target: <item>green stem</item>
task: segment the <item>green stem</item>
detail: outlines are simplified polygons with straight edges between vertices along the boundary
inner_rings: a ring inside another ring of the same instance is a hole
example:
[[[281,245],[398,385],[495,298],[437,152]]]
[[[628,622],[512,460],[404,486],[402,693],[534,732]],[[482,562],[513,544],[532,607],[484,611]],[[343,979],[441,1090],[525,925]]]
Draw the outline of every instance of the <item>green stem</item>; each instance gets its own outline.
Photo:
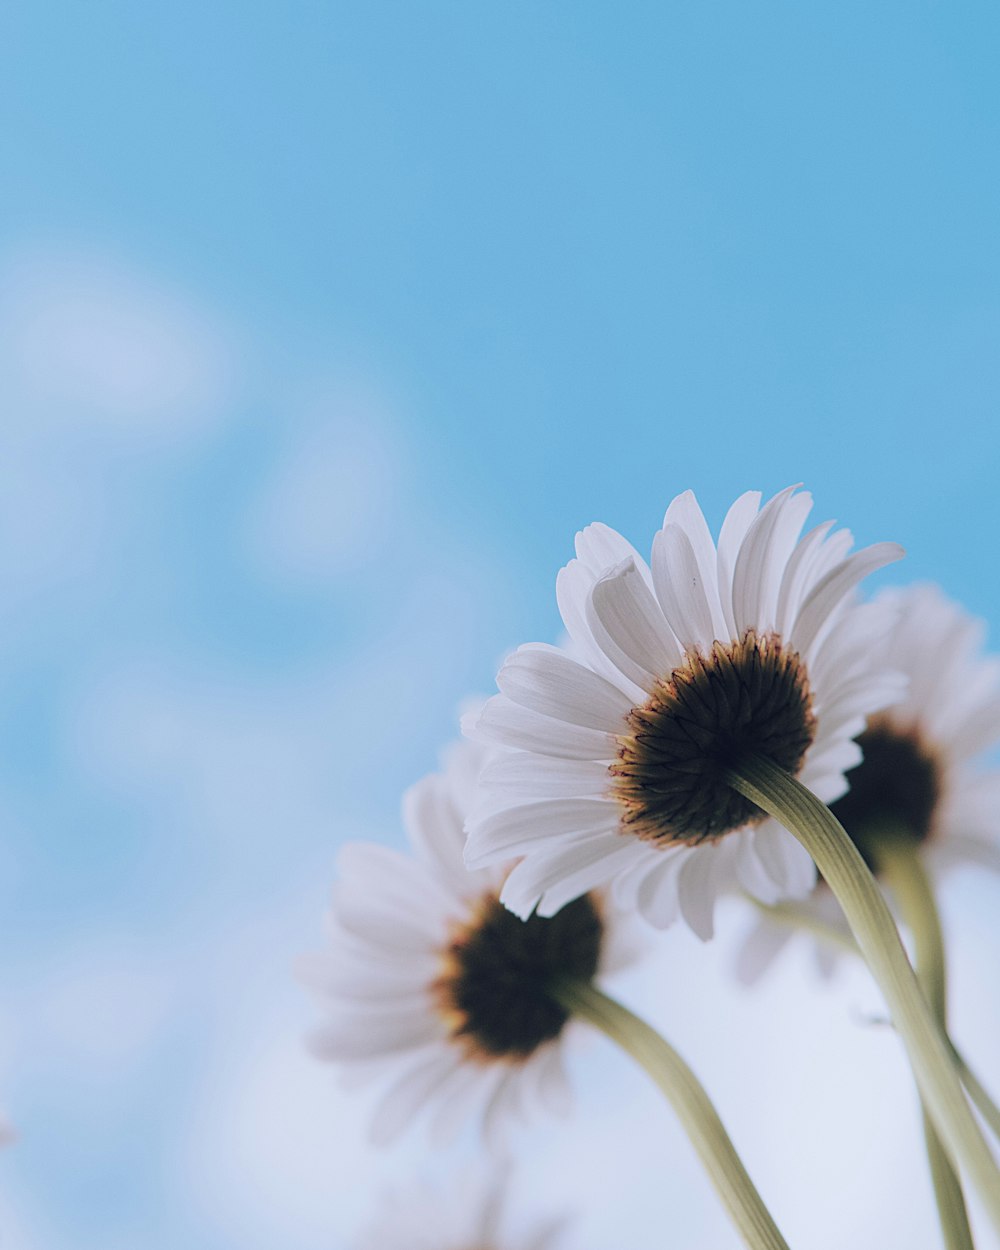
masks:
[[[750,898],[759,911],[775,922],[807,931],[836,949],[860,958],[862,954],[852,936],[812,915],[808,908],[796,903],[788,902],[769,905]],[[1000,1109],[992,1099],[989,1093],[954,1044],[950,1041],[951,1052],[960,1077],[973,1103],[994,1135],[1000,1142]]]
[[[834,892],[887,1005],[891,1017],[907,1051],[923,1099],[954,1167],[964,1166],[987,1211],[995,1229],[1000,1233],[1000,1174],[964,1094],[948,1044],[919,987],[882,894],[854,844],[830,810],[803,785],[768,759],[756,757],[729,771],[727,779],[735,789],[770,814],[799,839]]]
[[[852,936],[815,917],[806,906],[790,902],[769,905],[747,896],[749,901],[764,915],[774,922],[807,931],[836,949],[860,958],[862,954]],[[952,1056],[961,1079],[972,1101],[995,1136],[1000,1142],[1000,1110],[953,1042],[949,1040]]]
[[[589,983],[569,980],[554,987],[553,993],[568,1011],[593,1025],[626,1051],[639,1063],[667,1097],[682,1123],[728,1213],[750,1250],[789,1250],[786,1243],[748,1175],[709,1097],[685,1061],[653,1028]]]
[[[913,839],[890,834],[878,838],[878,868],[894,895],[914,943],[914,970],[919,984],[942,1031],[947,1030],[947,993],[946,964],[940,919],[932,889]],[[960,1181],[949,1161],[925,1105],[922,1114],[926,1148],[940,1220],[947,1250],[975,1250]]]
[[[995,1136],[1000,1140],[1000,1110],[978,1078],[969,1067],[960,1053],[952,1043],[952,1050],[960,1075],[972,1101]]]

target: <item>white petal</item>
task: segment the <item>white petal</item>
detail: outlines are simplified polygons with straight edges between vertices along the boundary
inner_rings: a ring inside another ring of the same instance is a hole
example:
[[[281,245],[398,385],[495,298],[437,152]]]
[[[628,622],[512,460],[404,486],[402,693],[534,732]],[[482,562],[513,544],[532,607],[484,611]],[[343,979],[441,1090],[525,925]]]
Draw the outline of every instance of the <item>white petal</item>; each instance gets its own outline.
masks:
[[[790,556],[784,570],[779,591],[775,627],[779,634],[787,633],[795,620],[804,594],[809,583],[812,561],[816,552],[835,523],[831,520],[819,524],[803,537]]]
[[[645,690],[626,676],[619,666],[613,663],[597,642],[587,616],[590,593],[597,576],[578,560],[573,560],[557,574],[556,591],[558,607],[567,632],[580,657],[599,673],[619,686],[635,702],[644,702]]]
[[[539,1099],[552,1114],[559,1116],[567,1116],[572,1108],[572,1092],[566,1071],[562,1046],[554,1045],[547,1048],[544,1053],[539,1055],[535,1065],[538,1069],[538,1079],[537,1086]]]
[[[481,794],[497,805],[507,806],[513,801],[539,798],[604,797],[608,791],[610,780],[607,764],[601,762],[557,759],[528,752],[512,751],[500,754],[485,766],[481,779]]]
[[[738,636],[751,627],[760,633],[773,628],[773,604],[783,569],[777,569],[771,559],[772,542],[784,508],[798,487],[794,486],[785,489],[768,502],[754,520],[739,551],[733,574],[733,597],[734,615]]]
[[[331,912],[335,922],[356,936],[386,950],[432,949],[440,939],[440,913],[455,903],[428,874],[411,878],[407,888],[393,882],[388,873],[381,883],[364,885],[356,873],[353,879],[346,875],[335,883],[331,897]],[[387,857],[384,861],[387,868],[390,862]]]
[[[674,923],[679,913],[678,883],[679,871],[688,856],[683,853],[662,853],[663,862],[654,865],[640,881],[636,893],[636,907],[639,912],[654,928],[665,929]]]
[[[677,886],[681,914],[694,933],[704,941],[710,940],[714,933],[714,913],[716,897],[716,869],[714,848],[704,847],[695,849],[685,860],[680,869]]]
[[[616,830],[620,819],[620,805],[615,801],[599,799],[556,799],[536,801],[499,811],[489,811],[481,817],[471,817],[469,823],[469,835],[465,855],[467,865],[473,867],[541,849],[541,843],[569,838],[579,838]]]
[[[950,739],[949,746],[956,757],[972,757],[992,747],[1000,738],[1000,695],[996,695],[984,703],[964,719],[964,723],[956,729]]]
[[[462,819],[454,804],[448,778],[439,774],[433,774],[422,779],[405,792],[403,798],[403,822],[409,838],[418,856],[432,867],[432,871],[441,879],[447,882],[453,893],[464,893],[468,887],[462,862],[462,851],[465,839]]]
[[[503,665],[497,677],[497,686],[512,702],[553,718],[603,732],[619,733],[626,729],[625,720],[632,706],[627,696],[609,682],[556,648],[532,644],[519,648]]]
[[[472,1117],[474,1109],[481,1099],[484,1087],[500,1079],[501,1071],[497,1068],[489,1068],[479,1065],[466,1063],[455,1067],[447,1081],[439,1091],[429,1128],[432,1144],[438,1147],[444,1146],[453,1139],[464,1121]]]
[[[730,639],[736,638],[738,634],[733,603],[733,575],[739,551],[749,529],[757,515],[761,499],[761,491],[749,491],[738,498],[728,511],[720,531],[717,555],[718,583],[721,604]]]
[[[816,882],[816,868],[810,856],[796,839],[774,820],[768,820],[755,831],[755,847],[770,875],[780,890],[783,898],[799,899],[807,897],[812,892]]]
[[[411,1068],[392,1084],[381,1098],[371,1125],[370,1137],[373,1144],[382,1148],[391,1143],[419,1113],[426,1103],[435,1096],[450,1077],[458,1062],[457,1054],[444,1051],[432,1055],[428,1060]]]
[[[657,597],[664,616],[683,647],[709,652],[715,636],[713,617],[702,572],[687,534],[678,525],[668,525],[655,535],[652,554],[652,573]],[[717,593],[712,585],[713,594],[717,599]]]
[[[501,694],[488,700],[476,724],[476,734],[511,748],[534,751],[540,754],[569,759],[612,760],[618,755],[618,744],[614,735],[589,728],[570,724],[521,707]]]
[[[503,1135],[507,1120],[514,1110],[517,1096],[517,1089],[521,1076],[520,1067],[503,1067],[501,1076],[492,1095],[488,1100],[483,1113],[482,1124],[483,1137],[488,1149],[494,1152],[501,1152],[504,1144]]]
[[[436,959],[429,953],[420,953],[416,959],[382,959],[375,961],[344,953],[340,944],[322,953],[299,957],[295,964],[295,973],[300,982],[324,996],[348,1003],[381,1000],[418,1006],[425,1001],[426,987],[436,975]]]
[[[808,777],[814,772],[835,771],[845,773],[859,765],[862,760],[862,749],[854,739],[845,737],[834,738],[819,748],[815,748],[809,752],[800,775],[803,784],[808,785]]]
[[[712,639],[727,640],[730,635],[725,617],[722,611],[719,593],[717,553],[708,525],[693,492],[688,490],[675,498],[668,507],[664,520],[664,528],[675,523],[686,533],[697,561],[701,581],[710,612],[712,623],[710,633]],[[654,568],[654,586],[656,581]]]
[[[619,835],[583,840],[571,847],[559,849],[554,855],[533,855],[522,860],[513,868],[504,885],[500,898],[508,908],[523,919],[527,918],[539,903],[546,891],[552,889],[560,878],[565,877],[569,880],[577,867],[585,871],[585,882],[572,897],[583,894],[611,879],[618,870],[629,862],[628,852],[633,848]]]
[[[776,512],[767,547],[765,574],[758,596],[758,629],[772,630],[776,628],[780,596],[780,590],[788,564],[795,551],[803,525],[813,505],[811,493],[803,491],[788,497]]]
[[[648,576],[644,561],[630,542],[612,528],[600,522],[594,522],[576,534],[575,548],[578,559],[594,574],[600,576],[612,567],[630,559]]]
[[[737,843],[737,851],[735,861],[736,874],[740,883],[749,894],[763,902],[770,904],[777,902],[782,896],[781,889],[767,869],[766,857],[758,854],[756,839],[757,830],[748,829],[727,835]]]
[[[667,676],[681,662],[681,652],[652,593],[632,561],[619,566],[598,580],[592,589],[588,617],[593,629],[595,618],[617,650],[609,657],[617,661],[622,654],[632,665],[622,669],[637,684],[648,685],[649,681]],[[600,645],[603,640],[595,630],[595,637]]]
[[[640,850],[632,839],[625,840],[617,833],[605,838],[590,840],[540,864],[538,876],[543,887],[537,911],[540,916],[551,917],[573,900],[608,882],[614,875],[626,869],[638,857]]]
[[[800,655],[807,657],[812,646],[840,602],[866,575],[904,556],[903,548],[896,543],[886,542],[872,545],[847,558],[826,574],[807,596],[793,630],[792,640]]]
[[[319,1057],[340,1062],[368,1059],[372,1057],[410,1051],[444,1036],[444,1025],[427,1006],[423,1011],[417,1012],[404,1008],[394,1014],[384,1013],[367,1013],[363,1016],[357,1013],[329,1020],[312,1034],[309,1040],[312,1048]]]

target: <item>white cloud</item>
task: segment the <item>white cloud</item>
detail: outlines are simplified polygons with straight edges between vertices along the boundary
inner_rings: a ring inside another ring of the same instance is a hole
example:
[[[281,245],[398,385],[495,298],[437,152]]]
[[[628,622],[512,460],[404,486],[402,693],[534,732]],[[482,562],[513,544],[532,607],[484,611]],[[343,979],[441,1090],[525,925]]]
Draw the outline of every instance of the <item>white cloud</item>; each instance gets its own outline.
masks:
[[[296,1012],[277,1018],[274,1009],[287,998],[282,993],[272,1002],[258,1002],[253,1026],[242,1040],[236,1031],[220,1037],[220,1046],[205,1069],[189,1137],[175,1163],[178,1192],[190,1197],[229,1243],[262,1250],[281,1244],[303,1250],[328,1250],[346,1242],[347,1234],[366,1214],[374,1192],[379,1162],[366,1142],[368,1111],[365,1098],[351,1097],[339,1089],[336,1074],[309,1057],[295,1026]]]
[[[115,260],[64,248],[22,249],[0,266],[0,376],[4,376],[12,420],[31,424],[66,426],[106,435],[136,434],[166,444],[187,438],[221,418],[232,399],[235,371],[234,347],[228,332],[200,307],[162,281],[141,275]]]
[[[248,543],[262,570],[279,583],[326,580],[369,566],[391,535],[400,510],[401,473],[397,431],[392,428],[380,399],[365,387],[340,385],[325,386],[298,403],[303,413],[297,423],[296,438],[248,515]]]
[[[131,1067],[145,1062],[152,1047],[158,1043],[176,1001],[171,976],[157,961],[141,959],[127,933],[119,933],[74,950],[71,958],[61,958],[56,966],[48,968],[36,986],[41,1004],[34,1020],[47,1042],[87,1069],[88,1077],[120,1081]]]

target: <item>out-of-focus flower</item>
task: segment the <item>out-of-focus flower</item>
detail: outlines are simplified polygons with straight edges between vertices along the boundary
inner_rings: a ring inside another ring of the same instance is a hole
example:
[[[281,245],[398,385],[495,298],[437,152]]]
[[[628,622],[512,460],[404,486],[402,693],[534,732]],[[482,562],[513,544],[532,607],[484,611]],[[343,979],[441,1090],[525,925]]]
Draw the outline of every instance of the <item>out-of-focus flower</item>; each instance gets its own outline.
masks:
[[[378,1215],[355,1243],[355,1250],[554,1250],[563,1220],[527,1226],[511,1212],[507,1170],[503,1169],[490,1177],[465,1176],[445,1190],[437,1186],[423,1185],[387,1195]]]
[[[881,543],[848,556],[852,535],[827,521],[800,537],[812,498],[789,487],[760,508],[760,493],[747,492],[730,507],[716,545],[691,491],[674,498],[653,543],[650,565],[616,532],[601,524],[589,525],[576,539],[577,557],[559,573],[556,597],[576,654],[537,644],[522,646],[500,669],[499,690],[467,731],[509,749],[483,773],[483,796],[470,821],[466,860],[473,867],[523,855],[505,883],[502,900],[519,915],[554,915],[570,900],[612,881],[616,901],[664,928],[680,914],[701,937],[711,936],[716,895],[734,883],[765,902],[807,895],[815,880],[814,864],[792,835],[728,785],[726,772],[754,754],[767,756],[828,802],[845,791],[844,773],[861,758],[853,739],[869,715],[899,696],[899,679],[871,663],[872,643],[881,627],[879,611],[857,604],[853,590],[864,576],[903,554],[896,544]]]
[[[463,823],[485,752],[476,744],[460,743],[452,750],[444,773],[428,776],[406,793],[404,814],[412,855],[370,844],[354,843],[342,849],[330,916],[328,949],[302,965],[302,977],[323,996],[328,1021],[312,1038],[315,1054],[340,1064],[360,1077],[394,1077],[377,1110],[372,1135],[380,1143],[393,1139],[419,1112],[428,1111],[435,1133],[446,1138],[470,1115],[481,1114],[487,1136],[493,1138],[508,1112],[531,1109],[541,1101],[560,1111],[568,1102],[562,1052],[570,1019],[548,990],[555,977],[590,981],[619,962],[626,949],[601,897],[585,894],[553,919],[519,920],[499,902],[506,866],[471,872],[462,863]]]
[[[882,657],[908,678],[907,694],[901,700],[872,716],[856,740],[864,758],[846,776],[851,788],[831,806],[873,872],[880,874],[880,855],[900,840],[915,848],[932,876],[960,862],[979,863],[1000,871],[1000,770],[984,766],[982,757],[1000,742],[1000,660],[982,655],[984,626],[931,584],[884,592],[876,598],[895,622],[881,643]],[[795,929],[764,916],[752,931],[738,961],[741,978],[753,981],[768,967]],[[846,936],[847,926],[829,889],[820,881],[804,905],[807,916]],[[837,948],[820,941],[821,967],[830,968]]]

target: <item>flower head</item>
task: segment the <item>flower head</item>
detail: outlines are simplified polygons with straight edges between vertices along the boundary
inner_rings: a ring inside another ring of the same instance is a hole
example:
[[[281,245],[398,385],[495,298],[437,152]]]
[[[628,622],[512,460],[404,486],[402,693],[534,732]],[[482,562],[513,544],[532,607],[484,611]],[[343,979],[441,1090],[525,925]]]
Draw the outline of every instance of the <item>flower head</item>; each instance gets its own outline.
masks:
[[[898,678],[870,662],[881,614],[856,602],[854,589],[864,576],[903,554],[896,544],[881,543],[850,555],[851,535],[827,522],[800,536],[812,499],[790,487],[761,507],[759,492],[749,492],[732,504],[716,543],[691,492],[672,501],[647,563],[623,537],[602,524],[591,525],[577,536],[577,557],[558,575],[557,598],[574,652],[532,643],[513,653],[497,677],[500,693],[488,702],[470,732],[508,749],[484,771],[482,797],[468,824],[467,863],[475,867],[522,855],[505,883],[502,900],[518,914],[549,916],[586,891],[613,881],[616,900],[663,928],[680,912],[698,934],[710,937],[715,896],[734,882],[766,902],[807,894],[816,878],[813,862],[793,837],[727,783],[730,771],[752,756],[766,755],[829,802],[845,790],[844,774],[860,757],[853,740],[869,714],[898,697]]]
[[[330,946],[303,968],[304,979],[322,993],[329,1018],[313,1038],[315,1053],[364,1075],[396,1075],[375,1116],[375,1140],[389,1140],[425,1107],[444,1136],[468,1113],[479,1110],[490,1136],[508,1111],[541,1099],[559,1108],[566,1102],[562,1049],[570,1019],[548,990],[554,978],[593,979],[613,962],[622,949],[601,898],[584,894],[556,918],[520,920],[498,902],[507,867],[500,865],[470,873],[462,863],[463,823],[485,751],[475,744],[461,743],[451,752],[445,773],[426,777],[408,792],[403,808],[412,854],[363,843],[343,847],[329,921]]]
[[[983,626],[931,584],[881,592],[874,603],[887,611],[891,626],[880,644],[882,662],[893,664],[908,681],[903,698],[872,715],[856,739],[862,760],[847,772],[848,791],[830,805],[870,867],[878,876],[881,855],[890,842],[904,841],[915,847],[932,874],[965,860],[1000,868],[1000,769],[983,767],[982,756],[1000,742],[1000,660],[982,655]],[[789,926],[764,918],[758,922],[740,956],[739,971],[743,980],[756,980],[794,933]],[[846,936],[846,925],[830,890],[820,881],[803,905],[815,920]],[[831,968],[834,948],[821,943],[821,968]]]
[[[877,872],[881,837],[903,838],[919,845],[929,867],[936,869],[964,859],[996,860],[1000,839],[1000,770],[982,767],[982,755],[1000,743],[1000,658],[982,656],[983,625],[931,585],[883,592],[876,601],[892,610],[896,623],[883,642],[883,657],[908,678],[906,697],[870,717],[857,742],[863,758],[846,776],[851,788],[831,806],[872,868]]]

